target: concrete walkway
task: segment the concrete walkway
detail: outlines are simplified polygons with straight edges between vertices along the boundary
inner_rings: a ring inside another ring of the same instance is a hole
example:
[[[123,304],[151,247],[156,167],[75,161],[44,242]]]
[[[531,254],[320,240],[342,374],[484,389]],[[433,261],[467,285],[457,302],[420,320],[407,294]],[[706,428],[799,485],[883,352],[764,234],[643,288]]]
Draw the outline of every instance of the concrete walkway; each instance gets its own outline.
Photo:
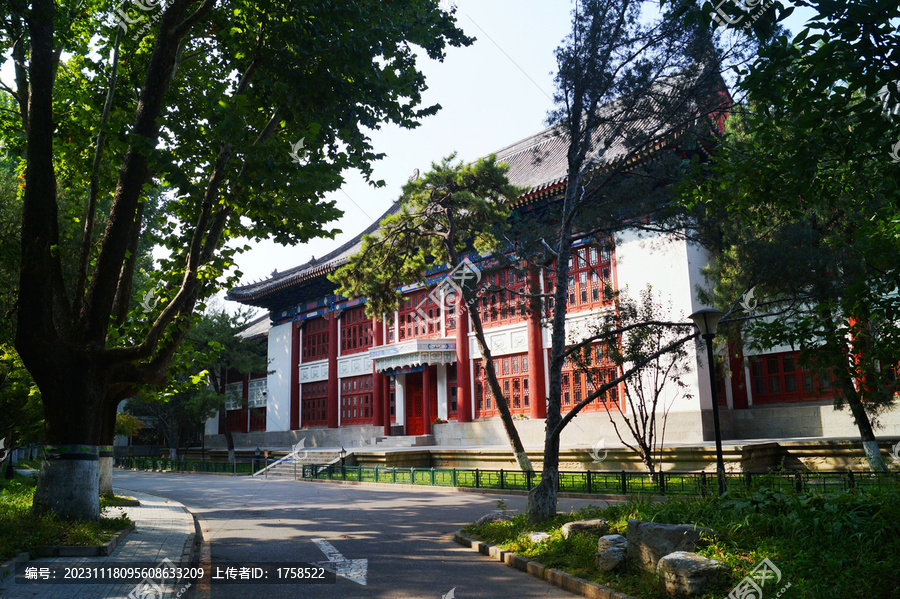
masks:
[[[139,507],[110,508],[106,513],[124,512],[135,524],[135,528],[109,556],[84,558],[43,558],[27,561],[27,567],[54,568],[57,580],[48,582],[17,583],[10,579],[0,581],[0,599],[144,599],[149,596],[158,599],[173,599],[183,596],[190,581],[152,580],[122,582],[86,583],[58,580],[64,573],[64,568],[99,568],[105,566],[144,568],[167,567],[190,567],[190,553],[194,539],[194,519],[182,504],[149,494],[116,488],[116,494],[133,497],[142,503]]]

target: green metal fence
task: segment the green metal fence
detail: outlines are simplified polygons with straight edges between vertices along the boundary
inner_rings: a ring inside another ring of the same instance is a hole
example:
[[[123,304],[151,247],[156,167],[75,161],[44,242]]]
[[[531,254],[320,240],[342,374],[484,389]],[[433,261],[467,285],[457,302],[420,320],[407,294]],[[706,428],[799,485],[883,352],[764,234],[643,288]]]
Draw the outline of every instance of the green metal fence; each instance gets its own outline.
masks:
[[[119,467],[144,470],[183,472],[198,472],[236,474],[251,474],[260,470],[266,466],[266,460],[262,458],[239,458],[233,463],[209,461],[181,460],[171,460],[166,458],[146,457],[118,457],[114,459],[114,464]]]
[[[300,474],[303,479],[344,480],[363,482],[468,488],[530,490],[541,480],[541,472],[532,474],[508,470],[409,468],[364,466],[318,465],[303,464]],[[585,471],[581,472],[559,472],[559,491],[588,494],[700,496],[717,493],[717,478],[715,473],[696,473],[660,472],[652,480],[645,472],[616,472]],[[830,473],[795,472],[761,473],[742,472],[724,474],[725,483],[728,490],[740,491],[766,487],[789,493],[822,493],[839,492],[851,489],[878,489],[900,485],[900,473],[893,472],[880,475],[847,471]]]

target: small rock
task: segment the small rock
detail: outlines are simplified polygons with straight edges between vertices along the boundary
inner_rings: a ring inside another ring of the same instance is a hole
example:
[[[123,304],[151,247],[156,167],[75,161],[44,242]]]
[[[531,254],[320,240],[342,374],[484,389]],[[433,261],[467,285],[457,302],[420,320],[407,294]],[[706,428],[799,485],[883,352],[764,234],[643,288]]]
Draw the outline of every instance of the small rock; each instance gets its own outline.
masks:
[[[551,535],[545,532],[530,532],[529,535],[529,540],[534,543],[540,543],[550,539]]]
[[[630,520],[627,527],[627,559],[637,567],[649,572],[655,572],[657,564],[662,557],[674,552],[683,551],[692,552],[702,545],[701,537],[718,537],[716,533],[710,529],[689,524],[665,524]]]
[[[687,595],[692,596],[703,594],[709,585],[715,583],[729,572],[729,568],[716,560],[710,559],[691,552],[679,551],[668,554],[659,560],[657,570],[664,582],[667,593],[671,596]]]
[[[596,564],[601,570],[608,571],[616,569],[622,566],[626,559],[626,550],[627,540],[621,535],[614,534],[612,535],[605,535],[598,540],[598,552],[596,558]]]
[[[487,514],[476,520],[475,524],[479,526],[485,524],[489,523],[493,523],[511,520],[512,516],[506,513],[500,512],[493,512]]]
[[[598,552],[601,552],[607,548],[619,546],[626,546],[627,542],[626,538],[623,535],[616,534],[602,536],[598,541]]]
[[[607,520],[602,518],[592,519],[569,522],[563,525],[561,529],[564,538],[569,538],[570,534],[581,533],[589,533],[597,535],[606,535],[609,531],[609,525]]]

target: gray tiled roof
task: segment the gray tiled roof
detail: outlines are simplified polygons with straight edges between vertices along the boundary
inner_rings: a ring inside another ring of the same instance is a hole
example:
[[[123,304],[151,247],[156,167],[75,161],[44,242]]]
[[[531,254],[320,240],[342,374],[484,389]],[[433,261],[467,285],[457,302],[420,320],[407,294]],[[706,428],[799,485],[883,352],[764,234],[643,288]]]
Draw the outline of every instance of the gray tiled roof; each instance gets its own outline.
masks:
[[[253,300],[269,293],[283,289],[293,284],[330,271],[345,263],[355,253],[361,248],[363,236],[375,232],[381,220],[388,216],[397,212],[399,208],[399,203],[393,203],[375,222],[355,237],[321,258],[315,259],[283,272],[273,274],[271,278],[231,289],[227,293],[228,299],[241,302]]]
[[[549,127],[539,132],[495,152],[498,162],[504,162],[510,167],[507,176],[511,184],[526,189],[525,195],[530,195],[566,182],[568,168],[567,155],[569,143],[564,132],[557,127]],[[275,273],[271,278],[229,290],[227,298],[248,303],[297,283],[331,271],[343,264],[361,247],[363,236],[377,230],[379,222],[386,216],[397,212],[400,203],[394,203],[386,212],[364,231],[332,252],[317,260],[313,260],[282,273]],[[613,135],[610,128],[599,127],[593,134],[593,147],[603,148],[602,153],[594,158],[596,165],[614,165],[632,153],[632,147],[622,135]],[[661,120],[652,107],[648,116],[636,119],[627,126],[628,130],[646,132],[659,128]],[[666,97],[669,87],[667,81],[658,82],[653,93]],[[622,109],[618,102],[612,102],[599,109],[609,114]],[[691,113],[694,106],[683,108],[685,114]],[[649,151],[660,148],[660,143],[651,148],[645,148]],[[649,102],[659,105],[652,98]]]
[[[264,315],[252,321],[243,329],[236,334],[235,336],[248,340],[267,336],[270,325],[270,318],[268,314],[264,314]]]

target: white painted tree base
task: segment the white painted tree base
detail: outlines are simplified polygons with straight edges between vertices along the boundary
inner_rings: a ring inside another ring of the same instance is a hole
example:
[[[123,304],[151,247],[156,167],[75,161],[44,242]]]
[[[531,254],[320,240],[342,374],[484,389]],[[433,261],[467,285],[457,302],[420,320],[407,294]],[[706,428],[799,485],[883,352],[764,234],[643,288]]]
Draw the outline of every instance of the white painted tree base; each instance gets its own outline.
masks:
[[[879,449],[877,441],[864,441],[862,444],[871,470],[874,472],[882,472],[886,470],[886,467],[883,458]]]
[[[99,504],[99,459],[43,459],[38,477],[34,500],[35,507],[40,511],[51,511],[63,517],[87,520],[99,520],[100,515]],[[94,456],[97,456],[96,447],[94,447]]]

